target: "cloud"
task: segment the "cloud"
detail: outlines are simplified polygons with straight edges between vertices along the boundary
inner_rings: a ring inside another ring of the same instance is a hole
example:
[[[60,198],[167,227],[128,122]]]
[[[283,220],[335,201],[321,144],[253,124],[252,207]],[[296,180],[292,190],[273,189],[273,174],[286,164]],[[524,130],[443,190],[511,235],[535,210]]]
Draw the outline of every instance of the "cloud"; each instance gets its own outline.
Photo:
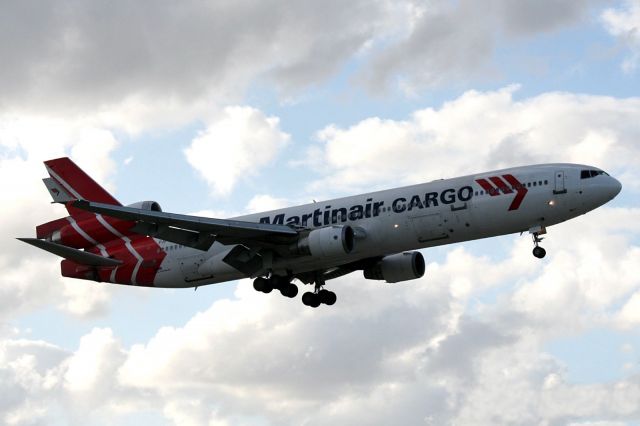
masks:
[[[88,283],[59,277],[59,258],[17,241],[15,237],[32,237],[35,233],[35,226],[68,215],[64,207],[50,204],[51,199],[41,180],[47,174],[41,161],[69,154],[78,164],[109,189],[114,189],[107,179],[115,170],[115,164],[110,156],[118,143],[111,131],[98,127],[89,120],[65,120],[42,116],[26,116],[0,115],[0,202],[3,206],[3,219],[0,223],[0,233],[4,238],[0,248],[0,264],[3,270],[0,288],[0,318],[7,318],[19,313],[24,313],[43,305],[58,304],[64,311],[81,316],[93,315],[105,311],[109,301],[108,290]]]
[[[403,5],[395,6],[385,1],[324,1],[321,7],[313,0],[293,3],[279,0],[267,3],[253,0],[247,2],[185,1],[178,6],[170,2],[143,2],[133,4],[119,0],[108,5],[77,0],[66,0],[61,3],[36,7],[17,3],[6,5],[0,30],[0,38],[5,41],[0,48],[4,66],[0,72],[0,110],[58,111],[83,115],[89,110],[100,115],[112,125],[140,130],[150,125],[166,126],[188,122],[204,115],[212,105],[238,101],[248,86],[258,79],[288,91],[323,82],[332,75],[355,53],[389,27],[402,26]]]
[[[444,263],[429,263],[425,279],[393,286],[363,281],[358,273],[330,283],[340,299],[331,310],[310,310],[276,295],[264,296],[253,291],[248,280],[239,283],[235,300],[220,300],[179,328],[164,328],[146,344],[134,346],[119,372],[121,383],[149,390],[160,389],[166,401],[190,397],[193,404],[214,406],[219,416],[259,416],[275,423],[387,424],[396,420],[404,424],[475,424],[492,422],[522,424],[640,417],[636,401],[640,385],[633,377],[605,384],[573,384],[567,379],[564,365],[544,351],[548,340],[594,327],[610,326],[617,315],[614,308],[640,288],[638,233],[638,209],[603,209],[550,230],[549,242],[550,256],[543,264],[532,258],[528,238],[515,239],[505,261],[473,255],[461,248],[450,251]],[[481,305],[476,314],[470,314],[467,306],[484,293],[515,285],[515,291],[502,302]],[[607,270],[593,271],[596,265],[612,265]],[[578,271],[558,275],[555,271]],[[220,348],[234,348],[232,353]]]
[[[277,209],[286,207],[292,205],[291,201],[283,198],[279,198],[266,194],[260,194],[251,198],[247,204],[246,209],[248,213],[264,212]]]
[[[241,179],[256,175],[260,169],[270,164],[277,156],[280,150],[289,142],[290,136],[279,129],[279,119],[275,117],[267,117],[259,110],[249,107],[237,107],[226,107],[222,114],[211,121],[205,130],[200,132],[185,151],[186,158],[191,165],[208,183],[213,195],[228,195],[234,188],[237,182]]]
[[[480,78],[491,78],[499,69],[499,65],[492,63],[494,53],[502,42],[515,42],[522,38],[558,30],[578,23],[586,17],[591,7],[602,1],[585,0],[568,2],[560,0],[528,0],[515,2],[507,0],[493,0],[480,2],[464,0],[455,2],[439,1],[424,3],[415,2],[411,23],[406,31],[392,40],[387,46],[372,54],[371,59],[361,74],[370,90],[377,92],[396,87],[410,94],[422,88],[440,86],[446,83],[458,83]]]
[[[598,1],[529,0],[517,2],[494,0],[486,2],[437,0],[426,3],[407,0],[391,2],[385,0],[325,1],[321,7],[315,1],[288,2],[284,0],[233,2],[187,0],[177,5],[170,2],[137,2],[115,1],[108,5],[78,0],[65,0],[61,3],[35,6],[16,3],[6,4],[0,29],[2,66],[0,72],[0,111],[22,113],[52,113],[70,116],[95,115],[107,126],[138,133],[149,128],[176,126],[202,119],[213,107],[240,102],[249,86],[270,85],[286,97],[327,81],[355,60],[362,64],[362,72],[354,77],[359,81],[364,77],[370,90],[377,91],[395,79],[403,80],[406,88],[430,86],[441,81],[463,81],[489,69],[499,36],[514,38],[552,31],[579,22]]]
[[[630,55],[625,59],[621,65],[623,70],[628,73],[634,72],[637,68],[640,61],[640,1],[636,0],[625,0],[626,8],[609,8],[602,12],[601,17],[608,32],[623,41],[628,47],[630,51]]]
[[[415,111],[405,120],[387,120],[376,117],[368,118],[344,129],[331,124],[317,133],[320,143],[312,148],[317,163],[324,164],[320,172],[326,175],[311,188],[330,187],[344,191],[382,186],[389,187],[399,184],[416,183],[496,168],[543,162],[570,162],[592,164],[624,176],[624,188],[639,188],[640,149],[636,141],[640,138],[640,132],[634,123],[640,111],[640,98],[619,99],[610,97],[563,93],[549,93],[519,100],[514,99],[518,86],[510,86],[500,90],[487,92],[469,91],[436,109],[430,108]]]
[[[125,349],[110,329],[93,329],[71,353],[45,343],[6,337],[0,345],[0,372],[4,378],[0,410],[6,417],[17,418],[30,407],[36,407],[42,418],[59,418],[63,423],[68,415],[87,424],[100,418],[123,419],[141,412],[154,412],[177,424],[248,424],[258,422],[281,424],[474,424],[497,423],[524,424],[638,420],[640,384],[636,376],[620,377],[606,383],[572,383],[565,365],[546,351],[547,344],[561,336],[580,334],[587,330],[618,327],[620,311],[640,289],[639,209],[606,207],[551,229],[545,244],[550,254],[543,262],[533,258],[528,237],[506,237],[504,260],[472,253],[462,246],[449,251],[442,262],[429,261],[424,279],[392,285],[364,280],[358,272],[328,283],[338,293],[338,304],[313,310],[277,294],[265,295],[254,291],[249,280],[240,281],[232,298],[220,299],[179,327],[163,327],[150,339]],[[487,295],[498,293],[497,301],[488,302]]]

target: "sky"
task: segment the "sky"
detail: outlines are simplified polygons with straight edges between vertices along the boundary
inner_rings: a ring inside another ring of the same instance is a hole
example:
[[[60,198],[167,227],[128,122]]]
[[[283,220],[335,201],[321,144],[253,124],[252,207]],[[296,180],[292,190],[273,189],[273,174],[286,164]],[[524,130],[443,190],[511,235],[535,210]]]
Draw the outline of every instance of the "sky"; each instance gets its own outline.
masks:
[[[29,2],[5,0],[0,1],[0,268],[0,424],[13,425],[353,425],[476,425],[480,424],[620,426],[640,424],[640,26],[640,0],[449,0],[257,1],[85,1]],[[35,225],[67,215],[61,206],[53,205],[41,179],[47,176],[42,161],[68,155],[126,205],[146,199],[158,201],[165,211],[223,217],[511,166],[549,162],[575,162],[601,167],[623,183],[621,195],[604,207],[549,229],[543,244],[549,254],[541,261],[532,257],[530,236],[513,235],[423,250],[428,269],[422,279],[394,284],[367,281],[357,272],[328,283],[339,299],[335,306],[310,309],[299,301],[255,292],[248,280],[181,290],[137,288],[61,278],[58,258],[14,239],[35,236]]]

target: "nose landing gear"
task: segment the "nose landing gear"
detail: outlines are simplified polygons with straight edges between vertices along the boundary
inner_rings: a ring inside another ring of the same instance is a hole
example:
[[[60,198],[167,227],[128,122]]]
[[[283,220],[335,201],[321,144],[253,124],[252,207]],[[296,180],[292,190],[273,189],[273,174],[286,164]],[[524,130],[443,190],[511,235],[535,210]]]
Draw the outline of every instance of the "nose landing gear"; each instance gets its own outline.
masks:
[[[546,250],[538,245],[545,238],[539,236],[546,233],[546,229],[541,226],[534,228],[530,229],[535,247],[534,247],[532,252],[535,257],[541,259],[546,256]]]
[[[539,246],[535,246],[532,252],[535,257],[541,259],[545,257],[546,255],[546,250],[543,248]]]

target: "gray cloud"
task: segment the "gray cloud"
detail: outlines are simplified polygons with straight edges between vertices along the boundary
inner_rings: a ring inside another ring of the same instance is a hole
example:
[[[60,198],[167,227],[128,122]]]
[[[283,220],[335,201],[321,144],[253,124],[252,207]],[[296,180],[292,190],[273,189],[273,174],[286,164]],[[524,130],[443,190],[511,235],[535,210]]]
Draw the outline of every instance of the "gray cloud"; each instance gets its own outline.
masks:
[[[591,7],[604,1],[598,0],[563,1],[559,0],[528,0],[524,1],[494,0],[486,1],[462,0],[455,2],[438,1],[428,3],[416,2],[416,8],[420,13],[414,25],[407,35],[374,54],[369,65],[362,73],[370,90],[379,92],[396,85],[407,91],[449,83],[455,83],[465,86],[469,80],[490,77],[500,67],[491,61],[494,52],[499,44],[511,41],[515,38],[526,37],[563,28],[577,23],[586,17]]]
[[[597,0],[566,2],[557,0],[513,2],[504,0],[450,2],[441,0],[427,3],[405,0],[400,2],[370,1],[287,2],[283,0],[232,2],[186,0],[181,2],[161,1],[128,2],[121,0],[110,2],[65,0],[54,3],[5,2],[0,20],[0,56],[4,59],[0,72],[0,110],[89,113],[104,113],[117,126],[135,111],[140,121],[156,114],[156,122],[198,119],[215,105],[238,101],[247,87],[258,82],[273,84],[284,93],[294,93],[308,86],[324,82],[360,52],[366,59],[359,78],[365,77],[371,90],[378,91],[396,78],[404,79],[408,86],[421,87],[473,76],[489,66],[499,36],[518,37],[554,30],[579,21]]]
[[[267,73],[284,87],[300,87],[324,80],[348,57],[374,36],[387,19],[384,2],[316,2],[250,1],[246,2],[194,1],[93,2],[66,0],[58,3],[36,3],[9,2],[3,6],[0,53],[4,63],[0,73],[1,108],[21,106],[51,108],[55,106],[81,110],[89,107],[94,110],[120,103],[131,96],[158,102],[190,103],[213,94],[218,96],[237,95],[254,77]]]

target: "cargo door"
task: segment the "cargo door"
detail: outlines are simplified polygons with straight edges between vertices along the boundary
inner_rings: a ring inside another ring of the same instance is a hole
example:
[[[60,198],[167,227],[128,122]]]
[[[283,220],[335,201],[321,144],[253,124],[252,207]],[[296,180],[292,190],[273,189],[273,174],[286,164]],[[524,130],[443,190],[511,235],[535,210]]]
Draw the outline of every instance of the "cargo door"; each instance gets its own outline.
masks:
[[[432,241],[448,238],[448,235],[444,226],[442,214],[437,213],[435,214],[430,214],[410,217],[410,221],[418,241],[422,243]]]

